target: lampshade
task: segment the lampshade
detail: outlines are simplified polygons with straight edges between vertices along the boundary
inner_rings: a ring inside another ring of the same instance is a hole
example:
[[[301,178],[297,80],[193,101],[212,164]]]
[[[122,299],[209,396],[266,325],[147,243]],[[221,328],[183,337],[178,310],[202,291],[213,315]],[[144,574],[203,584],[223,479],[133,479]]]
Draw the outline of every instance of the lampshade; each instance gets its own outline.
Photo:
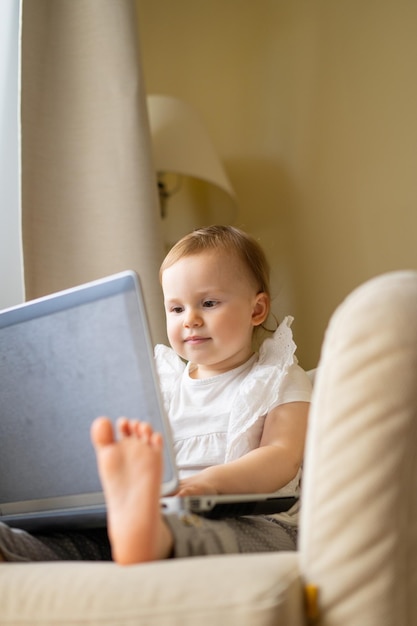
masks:
[[[187,103],[175,97],[162,95],[148,95],[147,100],[154,164],[158,175],[170,176],[175,175],[181,177],[181,182],[171,195],[168,190],[167,219],[175,219],[176,224],[184,220],[184,213],[188,213],[188,219],[185,220],[192,228],[201,226],[207,223],[229,223],[233,221],[237,209],[235,193],[206,129],[196,111]],[[175,238],[184,234],[179,232]]]

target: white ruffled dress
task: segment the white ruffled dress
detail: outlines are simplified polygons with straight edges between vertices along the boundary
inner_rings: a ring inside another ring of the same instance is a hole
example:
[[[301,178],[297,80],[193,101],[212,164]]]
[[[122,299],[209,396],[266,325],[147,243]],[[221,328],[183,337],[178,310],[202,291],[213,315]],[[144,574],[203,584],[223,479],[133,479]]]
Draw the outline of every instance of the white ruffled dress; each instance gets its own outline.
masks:
[[[269,411],[279,404],[296,401],[310,401],[311,385],[306,373],[298,366],[295,354],[296,348],[291,330],[292,318],[287,316],[272,336],[264,341],[258,354],[253,355],[246,363],[231,371],[206,379],[192,379],[189,375],[190,364],[185,364],[171,348],[160,344],[155,347],[155,360],[165,407],[171,422],[177,464],[181,479],[209,466],[227,462],[240,457],[259,445],[265,417]],[[297,491],[299,480],[298,476],[280,492],[293,493]]]

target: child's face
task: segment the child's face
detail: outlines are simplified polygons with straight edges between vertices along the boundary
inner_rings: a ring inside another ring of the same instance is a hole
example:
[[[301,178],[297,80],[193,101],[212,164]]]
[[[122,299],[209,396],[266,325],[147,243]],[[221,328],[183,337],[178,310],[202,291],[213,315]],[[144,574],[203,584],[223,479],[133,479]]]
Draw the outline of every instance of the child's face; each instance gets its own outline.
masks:
[[[197,366],[193,376],[200,378],[212,376],[229,370],[245,362],[252,353],[252,338],[253,328],[263,322],[267,314],[268,296],[264,293],[257,294],[257,289],[242,262],[236,257],[221,251],[209,251],[182,258],[164,271],[162,277],[168,336],[171,346],[182,357]]]

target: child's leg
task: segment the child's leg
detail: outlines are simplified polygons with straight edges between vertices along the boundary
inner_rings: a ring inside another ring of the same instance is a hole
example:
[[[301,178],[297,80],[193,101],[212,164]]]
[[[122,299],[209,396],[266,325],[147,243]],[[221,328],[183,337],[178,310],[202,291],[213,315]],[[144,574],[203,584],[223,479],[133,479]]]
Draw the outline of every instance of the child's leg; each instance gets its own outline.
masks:
[[[106,500],[108,519],[108,532],[112,548],[113,559],[120,564],[130,564],[166,558],[171,555],[173,543],[172,533],[160,515],[160,489],[162,474],[162,439],[160,435],[152,432],[149,426],[141,423],[121,422],[119,428],[121,439],[116,441],[111,421],[106,418],[99,418],[93,423],[91,433],[96,452],[99,472]]]
[[[56,560],[53,554],[49,552],[48,548],[44,548],[43,544],[28,534],[19,530],[9,528],[6,524],[0,522],[0,562],[8,561],[17,562],[22,562],[40,560]]]
[[[82,560],[111,560],[110,546],[105,529],[93,529],[84,531],[66,532],[56,532],[43,535],[32,535],[21,530],[10,528],[5,524],[0,522],[0,561],[23,562],[33,561]]]
[[[121,429],[122,439],[115,442],[111,423],[105,419],[98,419],[93,423],[92,436],[97,455],[99,468],[108,507],[108,533],[111,540],[112,554],[115,561],[122,564],[135,563],[168,557],[171,552],[173,542],[171,532],[161,519],[159,500],[162,465],[162,443],[159,435],[154,435],[147,425],[122,423]],[[72,533],[55,533],[43,536],[33,536],[25,532],[10,528],[0,522],[0,560],[12,561],[95,560],[110,558],[107,536],[103,529]],[[128,430],[133,427],[134,433]]]

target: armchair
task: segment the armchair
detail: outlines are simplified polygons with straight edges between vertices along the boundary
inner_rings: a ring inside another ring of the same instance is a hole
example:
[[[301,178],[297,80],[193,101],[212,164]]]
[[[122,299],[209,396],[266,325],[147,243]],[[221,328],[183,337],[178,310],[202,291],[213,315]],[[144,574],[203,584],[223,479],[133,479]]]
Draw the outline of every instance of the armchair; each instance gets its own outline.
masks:
[[[218,556],[166,561],[123,568],[110,563],[68,562],[0,565],[0,622],[3,626],[80,625],[132,626],[137,624],[226,625],[302,626],[308,622],[331,626],[417,626],[417,272],[405,271],[379,276],[353,292],[334,314],[327,331],[314,387],[303,479],[299,550],[295,552]]]

